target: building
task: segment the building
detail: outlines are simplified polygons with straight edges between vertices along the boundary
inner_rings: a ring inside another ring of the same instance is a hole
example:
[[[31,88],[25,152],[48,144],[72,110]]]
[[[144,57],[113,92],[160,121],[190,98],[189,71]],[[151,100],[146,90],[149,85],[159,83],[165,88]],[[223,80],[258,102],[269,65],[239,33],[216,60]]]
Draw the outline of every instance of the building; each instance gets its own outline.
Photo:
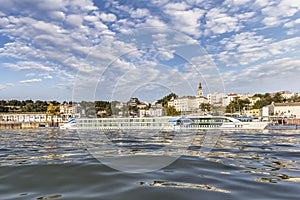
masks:
[[[208,103],[208,102],[207,98],[203,96],[203,91],[201,83],[199,83],[198,88],[197,96],[185,96],[177,98],[176,99],[172,98],[168,103],[168,107],[174,106],[176,110],[177,111],[178,111],[185,114],[194,113],[199,113],[200,111],[200,105],[203,103]]]
[[[139,98],[133,97],[131,98],[130,99],[127,103],[127,106],[135,107],[136,106],[141,103],[140,102],[138,99]]]
[[[163,104],[157,104],[153,106],[147,110],[148,109],[140,109],[139,112],[139,116],[142,117],[160,117],[165,116],[165,111],[162,105]]]
[[[248,93],[244,94],[238,94],[238,98],[242,100],[244,100],[248,99],[252,97],[252,95]]]
[[[2,113],[4,114],[0,114],[0,121],[9,122],[46,122],[50,122],[53,120],[55,122],[63,122],[63,120],[62,118],[57,116],[53,116],[53,119],[51,119],[51,116],[50,116],[45,113]]]
[[[203,97],[204,96],[200,97],[188,96],[182,96],[184,97],[177,98],[172,100],[168,102],[168,106],[174,106],[177,111],[185,113],[193,113],[198,112],[200,111],[200,107],[201,103],[208,103],[208,102],[207,98]]]
[[[295,97],[295,93],[288,91],[282,91],[280,92],[279,92],[284,99],[289,99],[293,97],[294,95]]]
[[[137,103],[137,108],[140,109],[144,109],[148,107],[149,105],[146,103],[142,102],[138,104]]]
[[[286,117],[291,118],[300,118],[300,102],[290,102],[288,103],[272,103],[269,107],[269,113],[270,115]]]
[[[258,118],[259,117],[261,117],[261,109],[253,109],[249,110],[245,110],[245,112],[246,116]]]
[[[226,94],[222,93],[215,92],[211,94],[209,94],[207,95],[208,103],[212,105],[213,106],[225,106],[229,105],[230,102],[229,102]]]
[[[63,120],[64,121],[69,121],[67,120],[71,117],[76,117],[80,118],[82,113],[84,112],[82,110],[80,104],[74,104],[64,103],[66,104],[61,104],[60,107],[60,113],[61,117]]]
[[[239,95],[234,93],[235,94],[232,93],[227,95],[227,100],[229,106],[229,103],[239,98]]]
[[[203,90],[201,82],[200,82],[198,86],[198,93],[197,97],[203,97]]]

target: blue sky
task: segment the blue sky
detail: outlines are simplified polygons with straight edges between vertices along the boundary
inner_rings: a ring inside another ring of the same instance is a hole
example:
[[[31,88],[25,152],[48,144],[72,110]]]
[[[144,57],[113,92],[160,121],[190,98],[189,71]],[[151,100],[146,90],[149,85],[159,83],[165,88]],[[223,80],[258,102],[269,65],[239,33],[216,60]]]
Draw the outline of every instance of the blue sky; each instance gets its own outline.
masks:
[[[191,0],[181,1],[161,0],[119,1],[63,0],[0,0],[0,99],[11,99],[74,100],[88,99],[119,100],[124,101],[132,96],[138,96],[141,100],[152,101],[172,91],[180,95],[195,95],[198,82],[202,82],[205,93],[213,92],[238,93],[261,93],[285,90],[300,92],[300,0]]]

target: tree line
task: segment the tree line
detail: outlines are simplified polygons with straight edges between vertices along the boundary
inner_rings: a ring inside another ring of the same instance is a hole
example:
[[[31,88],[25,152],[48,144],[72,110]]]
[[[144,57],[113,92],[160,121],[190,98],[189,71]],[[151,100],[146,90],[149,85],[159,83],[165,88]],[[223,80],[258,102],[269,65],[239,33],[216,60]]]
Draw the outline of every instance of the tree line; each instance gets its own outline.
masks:
[[[228,106],[226,108],[226,112],[229,113],[239,112],[244,109],[248,109],[246,110],[253,109],[260,109],[271,104],[272,102],[276,103],[291,102],[300,102],[300,97],[294,96],[291,98],[285,99],[279,92],[272,95],[270,93],[260,94],[255,94],[254,97],[259,97],[260,99],[250,106],[251,103],[249,99],[240,99],[238,98],[230,102]]]
[[[23,101],[17,100],[0,100],[0,112],[6,112],[4,113],[11,112],[46,112],[48,107],[50,104],[51,103],[55,106],[59,105],[60,103],[56,101],[47,101],[35,100],[37,101],[29,100],[21,100]]]

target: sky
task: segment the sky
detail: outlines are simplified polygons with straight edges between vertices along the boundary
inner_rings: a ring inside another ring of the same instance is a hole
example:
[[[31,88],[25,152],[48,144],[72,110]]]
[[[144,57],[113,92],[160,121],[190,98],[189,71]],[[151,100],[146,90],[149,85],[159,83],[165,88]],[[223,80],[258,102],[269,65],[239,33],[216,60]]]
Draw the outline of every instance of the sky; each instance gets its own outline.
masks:
[[[113,100],[126,101],[131,97],[135,96],[144,101],[151,102],[173,92],[180,96],[197,94],[198,82],[202,83],[204,94],[216,92],[231,93],[262,93],[289,90],[293,92],[300,92],[300,0],[188,0],[184,1],[164,0],[139,0],[135,1],[93,0],[0,0],[0,99],[31,99],[67,101],[94,100]]]

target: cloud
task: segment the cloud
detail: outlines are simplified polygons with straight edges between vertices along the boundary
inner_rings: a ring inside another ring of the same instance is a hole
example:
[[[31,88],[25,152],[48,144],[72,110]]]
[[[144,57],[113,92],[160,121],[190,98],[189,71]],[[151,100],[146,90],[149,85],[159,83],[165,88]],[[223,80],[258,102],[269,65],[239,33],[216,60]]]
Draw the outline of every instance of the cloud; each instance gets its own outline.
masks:
[[[270,38],[266,38],[265,36],[257,34],[256,32],[244,32],[239,34],[234,35],[230,38],[226,38],[220,41],[221,44],[224,45],[224,51],[219,52],[216,56],[219,60],[223,62],[228,66],[236,66],[253,64],[253,63],[267,59],[271,59],[275,56],[285,56],[290,53],[299,53],[300,37],[291,38],[283,40],[275,41]]]
[[[147,9],[137,8],[139,9],[136,9],[132,11],[131,12],[131,17],[134,18],[143,18],[149,16],[150,14],[149,10]]]
[[[274,2],[274,4],[264,7],[261,11],[265,18],[262,22],[263,23],[267,26],[270,27],[279,25],[287,22],[287,18],[294,16],[295,14],[299,12],[300,8],[300,1],[288,0],[282,0],[278,2]]]
[[[115,70],[106,76],[112,85],[115,76],[127,70],[135,72],[130,77],[140,76],[138,80],[148,80],[147,78],[157,75],[157,70],[150,70],[161,64],[167,63],[172,74],[178,74],[187,79],[191,77],[195,83],[200,74],[194,74],[191,65],[185,65],[178,61],[176,48],[181,45],[201,45],[206,48],[219,67],[234,79],[241,81],[239,73],[244,77],[265,74],[260,68],[267,70],[261,63],[269,65],[268,61],[278,61],[273,63],[282,65],[278,60],[284,58],[299,55],[300,38],[296,37],[299,32],[299,18],[297,14],[300,8],[299,1],[291,0],[272,1],[268,0],[228,0],[218,3],[214,1],[189,0],[185,1],[152,0],[143,2],[137,1],[111,1],[103,3],[103,6],[96,7],[92,0],[70,1],[56,0],[49,3],[44,0],[2,0],[0,11],[0,37],[4,36],[0,48],[0,59],[4,66],[15,71],[26,71],[28,78],[36,78],[32,80],[54,79],[58,81],[57,85],[67,84],[69,87],[75,79],[77,72],[87,76],[86,87],[90,86],[91,81],[97,81],[102,72],[108,69],[111,63],[115,64]],[[190,59],[195,57],[202,58],[201,52],[194,53],[192,49],[186,49],[183,54]],[[153,74],[145,74],[138,64],[150,67],[143,71]],[[180,35],[172,34],[173,29],[184,34]],[[211,63],[205,63],[201,66],[206,69]],[[150,30],[151,36],[140,31]],[[236,74],[229,66],[235,66]],[[282,71],[274,66],[274,75],[276,70]],[[141,40],[142,37],[146,37],[148,41]],[[241,73],[240,68],[245,69]],[[160,76],[168,76],[166,73]],[[287,62],[296,65],[297,63]]]
[[[101,13],[100,15],[100,19],[104,21],[105,22],[112,22],[116,21],[117,17],[113,14],[111,13],[105,14],[107,13]]]
[[[238,18],[233,16],[229,16],[226,12],[226,10],[221,8],[213,8],[207,13],[206,17],[207,19],[205,27],[206,29],[205,31],[206,35],[213,34],[217,34],[215,35],[231,32],[236,32],[240,30],[244,27],[243,25],[239,23],[239,19]]]
[[[4,66],[12,69],[15,70],[19,71],[20,70],[31,70],[48,71],[53,71],[54,69],[50,67],[46,66],[43,64],[35,62],[27,61],[19,61],[21,62],[13,63],[4,63]]]
[[[20,83],[25,84],[33,83],[40,82],[43,80],[41,79],[26,79],[28,80],[24,80],[20,81]]]
[[[184,3],[170,3],[166,5],[165,6],[163,10],[167,15],[168,15],[171,22],[171,27],[175,28],[175,29],[183,32],[189,34],[193,35],[197,37],[201,36],[200,24],[200,20],[203,16],[205,12],[204,10],[198,8],[188,9],[188,6]]]
[[[5,90],[6,89],[14,86],[15,85],[11,83],[7,83],[5,84],[0,84],[0,91],[3,90]]]
[[[277,88],[286,89],[299,90],[297,87],[300,83],[298,76],[300,72],[300,59],[297,57],[292,57],[288,58],[281,58],[268,61],[262,63],[251,67],[240,70],[232,70],[225,72],[221,74],[226,86],[232,90],[230,91],[241,91],[246,92],[250,90],[254,93],[264,91],[273,91],[280,90]]]
[[[285,25],[284,23],[284,27],[291,28],[299,24],[300,24],[300,18],[297,19],[289,22],[288,21]]]
[[[70,26],[75,28],[77,27],[81,27],[83,20],[82,16],[80,15],[70,14],[72,15],[67,15],[66,20],[65,18],[65,23]]]
[[[39,76],[40,76],[44,79],[53,79],[53,76],[49,75],[51,74],[45,73],[43,74],[39,74]]]

